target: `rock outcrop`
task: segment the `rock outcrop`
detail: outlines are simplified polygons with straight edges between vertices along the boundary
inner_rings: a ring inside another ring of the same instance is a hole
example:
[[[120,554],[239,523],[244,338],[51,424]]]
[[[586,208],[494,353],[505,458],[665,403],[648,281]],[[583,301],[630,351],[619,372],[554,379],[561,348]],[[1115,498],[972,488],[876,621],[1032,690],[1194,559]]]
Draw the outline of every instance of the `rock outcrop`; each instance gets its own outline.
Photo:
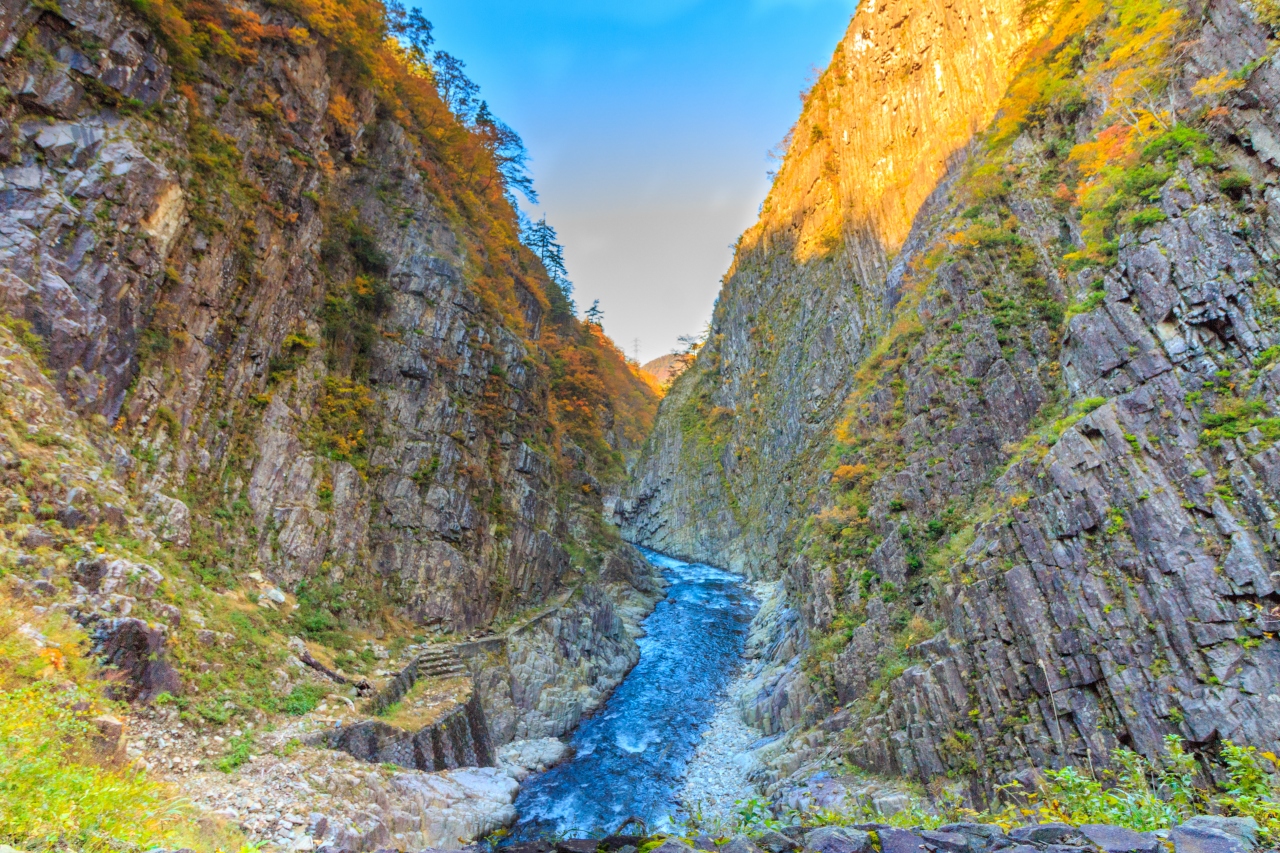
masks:
[[[947,7],[966,22],[938,45],[1013,27],[987,43],[1009,51],[986,100],[953,101],[942,71],[904,49],[851,75],[847,58],[886,17],[908,33],[931,13],[928,3],[863,6],[835,60],[810,97],[761,224],[744,238],[702,352],[665,400],[633,488],[617,505],[637,541],[780,580],[786,597],[761,609],[760,680],[743,699],[746,719],[766,731],[791,731],[786,747],[768,754],[770,786],[836,756],[879,774],[961,779],[978,802],[1030,766],[1099,765],[1121,744],[1158,759],[1170,734],[1209,754],[1222,739],[1277,749],[1278,577],[1273,544],[1280,483],[1273,475],[1277,422],[1277,180],[1274,36],[1249,4],[1231,0],[1143,7],[1118,1],[1046,7],[1043,26],[975,4]],[[892,146],[869,146],[850,159],[825,154],[849,137],[910,140],[906,152],[936,151],[901,191],[837,203]],[[904,86],[948,121],[967,114],[976,142],[928,132],[897,99]],[[876,209],[880,197],[907,201],[905,219]],[[796,187],[829,193],[825,207]],[[823,243],[819,224],[838,224]]]
[[[601,485],[622,475],[614,452],[628,453],[642,436],[654,395],[601,334],[551,306],[563,297],[517,238],[516,219],[491,156],[440,101],[432,86],[411,92],[385,75],[428,81],[387,58],[376,73],[344,65],[353,52],[383,50],[358,29],[333,28],[266,6],[203,6],[193,20],[150,18],[111,0],[40,4],[6,0],[0,12],[0,74],[6,93],[0,116],[0,309],[23,322],[69,409],[108,425],[130,454],[114,459],[162,540],[189,552],[208,580],[225,585],[253,565],[287,588],[344,583],[368,602],[389,601],[411,620],[467,630],[546,598],[573,567],[563,543],[572,535],[598,538]],[[552,355],[579,351],[604,396],[577,400],[550,367]],[[550,411],[566,404],[582,414],[555,420]]]
[[[625,545],[608,558],[602,584],[585,585],[562,603],[549,608],[500,637],[459,646],[457,651],[471,668],[495,744],[559,736],[569,733],[583,717],[598,708],[639,660],[639,624],[657,602],[665,585],[660,575],[635,549]]]
[[[1021,0],[961,3],[894,0],[861,6],[826,71],[808,94],[802,115],[790,133],[788,155],[763,206],[760,221],[741,238],[713,319],[709,345],[688,374],[672,388],[646,447],[645,461],[620,508],[627,538],[671,554],[756,574],[776,575],[775,562],[785,558],[810,477],[851,388],[855,366],[867,356],[894,309],[902,266],[896,256],[908,238],[913,220],[976,133],[992,119],[1026,41],[1043,28],[1025,16]]]

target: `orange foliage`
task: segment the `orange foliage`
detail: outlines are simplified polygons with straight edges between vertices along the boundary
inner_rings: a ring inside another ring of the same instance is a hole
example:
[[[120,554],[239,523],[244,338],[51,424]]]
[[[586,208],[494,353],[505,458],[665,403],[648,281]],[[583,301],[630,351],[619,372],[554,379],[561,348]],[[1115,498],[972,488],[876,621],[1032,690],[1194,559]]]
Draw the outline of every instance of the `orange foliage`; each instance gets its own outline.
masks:
[[[553,404],[560,424],[575,442],[602,459],[612,455],[604,439],[604,432],[611,429],[618,438],[634,446],[641,442],[652,426],[657,407],[657,395],[611,340],[597,326],[570,319],[566,324],[545,334],[542,342],[551,355]]]
[[[163,39],[176,67],[179,88],[195,106],[196,65],[201,61],[251,62],[263,39],[284,39],[301,44],[318,41],[327,49],[333,81],[327,113],[335,126],[352,135],[364,119],[346,93],[367,89],[377,98],[379,119],[395,120],[419,149],[415,162],[429,190],[436,196],[446,217],[466,225],[458,232],[474,264],[467,276],[486,313],[510,329],[531,339],[521,299],[532,297],[549,317],[548,288],[553,287],[539,261],[520,242],[517,218],[492,153],[478,134],[459,122],[440,97],[430,69],[415,62],[388,32],[385,6],[378,0],[270,0],[303,21],[305,27],[263,26],[260,16],[230,0],[131,0]],[[657,407],[657,393],[599,328],[569,318],[547,329],[538,344],[550,355],[551,417],[606,469],[619,462],[604,436],[610,430],[625,443],[638,444],[651,426]],[[361,429],[373,401],[364,385],[331,379],[320,404],[321,444],[333,457],[359,459],[367,448],[368,438]],[[233,144],[209,127],[208,137],[231,152]],[[333,172],[322,152],[317,158],[326,174]],[[193,163],[211,155],[192,152]]]
[[[1134,134],[1129,126],[1117,123],[1106,128],[1099,133],[1094,141],[1081,143],[1072,150],[1070,158],[1078,167],[1083,176],[1091,178],[1099,174],[1106,166],[1114,164],[1129,165],[1136,160],[1137,154],[1132,145]]]
[[[839,466],[834,470],[832,475],[835,482],[847,489],[851,489],[861,484],[871,476],[873,472],[869,465],[862,463],[852,465],[845,464]]]
[[[343,130],[348,133],[354,133],[357,128],[355,120],[355,112],[353,106],[343,93],[335,90],[331,95],[327,112],[330,118]]]

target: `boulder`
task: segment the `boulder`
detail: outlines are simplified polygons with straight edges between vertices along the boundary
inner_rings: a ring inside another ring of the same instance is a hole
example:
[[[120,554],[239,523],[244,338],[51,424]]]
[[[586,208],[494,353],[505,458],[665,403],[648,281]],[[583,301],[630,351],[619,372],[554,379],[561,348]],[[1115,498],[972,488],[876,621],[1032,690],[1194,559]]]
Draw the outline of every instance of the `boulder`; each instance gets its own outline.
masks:
[[[92,747],[98,760],[107,765],[120,766],[125,763],[127,746],[126,727],[125,723],[117,717],[103,714],[92,718],[90,722],[94,730],[91,736]]]
[[[882,853],[923,853],[925,841],[923,837],[916,833],[905,830],[890,828],[884,828],[877,831],[881,845]]]
[[[757,846],[768,853],[791,853],[791,851],[799,850],[801,845],[796,841],[779,832],[771,830],[761,835],[755,842]]]
[[[1198,815],[1187,820],[1182,826],[1221,831],[1238,839],[1249,848],[1256,847],[1259,827],[1255,819],[1248,817],[1229,817],[1218,815]]]
[[[108,677],[113,683],[112,696],[127,701],[149,701],[162,693],[179,694],[181,690],[181,681],[176,671],[166,659],[167,632],[163,626],[152,626],[140,619],[126,617],[102,620],[92,629],[93,651],[112,672]]]
[[[963,834],[936,830],[925,830],[920,833],[926,845],[931,849],[945,853],[969,853],[971,847],[969,838]]]
[[[1173,828],[1170,832],[1170,839],[1173,844],[1175,853],[1246,853],[1248,848],[1237,838],[1217,829],[1183,825]]]
[[[832,827],[823,827],[809,831],[805,836],[803,847],[816,853],[868,853],[872,848],[870,834],[859,830],[843,827],[834,826]]]
[[[1015,841],[1037,845],[1077,845],[1082,844],[1084,840],[1076,828],[1064,823],[1047,823],[1016,827],[1007,834]]]
[[[571,748],[561,740],[549,737],[513,742],[502,748],[498,755],[498,766],[518,781],[522,781],[533,772],[541,772],[562,762],[572,754]]]
[[[744,835],[737,835],[730,840],[724,847],[720,848],[721,853],[762,853],[761,849],[757,845]]]
[[[1093,845],[1105,853],[1157,853],[1159,846],[1158,840],[1152,837],[1127,828],[1106,825],[1091,824],[1078,827],[1078,831]]]
[[[694,849],[682,840],[675,837],[669,837],[662,842],[659,846],[653,849],[650,853],[690,853]]]
[[[976,851],[1007,844],[1007,838],[1002,828],[997,825],[968,822],[960,822],[939,826],[937,831],[965,836],[968,841],[970,849]]]

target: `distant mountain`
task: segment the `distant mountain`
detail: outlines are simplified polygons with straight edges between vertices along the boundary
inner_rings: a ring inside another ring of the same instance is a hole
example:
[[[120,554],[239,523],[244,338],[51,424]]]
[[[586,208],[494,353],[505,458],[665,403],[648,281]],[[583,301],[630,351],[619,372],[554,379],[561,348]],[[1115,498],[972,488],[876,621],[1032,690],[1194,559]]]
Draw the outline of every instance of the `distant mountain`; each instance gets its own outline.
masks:
[[[642,365],[641,370],[651,375],[661,384],[667,384],[681,373],[685,366],[674,354],[665,354]]]

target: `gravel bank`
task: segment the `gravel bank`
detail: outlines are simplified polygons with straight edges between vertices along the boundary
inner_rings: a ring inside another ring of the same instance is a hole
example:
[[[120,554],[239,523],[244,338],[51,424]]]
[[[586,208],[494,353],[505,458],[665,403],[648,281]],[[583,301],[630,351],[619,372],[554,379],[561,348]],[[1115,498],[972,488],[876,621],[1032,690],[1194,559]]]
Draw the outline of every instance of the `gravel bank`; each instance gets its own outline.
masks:
[[[743,722],[737,705],[737,693],[748,680],[745,674],[735,679],[718,706],[712,721],[686,770],[683,786],[676,799],[693,815],[700,815],[705,823],[727,822],[733,813],[735,802],[758,796],[759,792],[747,779],[748,775],[758,764],[747,748],[763,735]]]

